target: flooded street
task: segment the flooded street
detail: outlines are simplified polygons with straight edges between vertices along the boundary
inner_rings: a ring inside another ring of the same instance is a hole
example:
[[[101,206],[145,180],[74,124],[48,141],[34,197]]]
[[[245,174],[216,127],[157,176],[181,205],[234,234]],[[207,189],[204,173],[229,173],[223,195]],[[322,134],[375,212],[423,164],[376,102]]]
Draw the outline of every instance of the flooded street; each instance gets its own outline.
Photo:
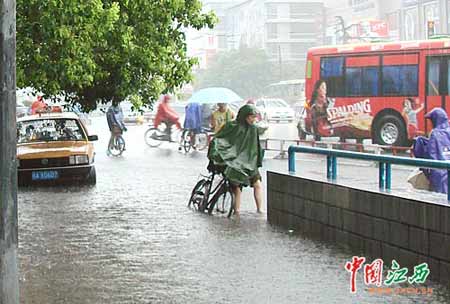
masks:
[[[222,219],[195,213],[186,207],[190,192],[201,173],[206,173],[206,154],[202,152],[185,154],[178,151],[176,144],[166,144],[156,149],[146,147],[143,138],[146,126],[130,126],[124,137],[128,148],[120,158],[108,158],[105,152],[109,135],[104,118],[94,118],[90,131],[101,139],[96,143],[97,186],[93,187],[82,186],[44,187],[25,188],[19,191],[19,243],[21,303],[93,303],[289,303],[448,303],[450,299],[447,289],[440,285],[430,285],[434,290],[433,295],[419,296],[393,295],[384,297],[368,293],[360,275],[358,279],[358,295],[351,295],[349,291],[349,275],[343,265],[354,255],[330,244],[308,239],[296,234],[272,227],[266,222],[266,214],[257,215],[250,189],[245,190],[241,219]],[[287,161],[267,159],[262,173],[265,182],[265,168],[287,169]],[[308,162],[307,172],[325,172],[323,161],[318,159]],[[367,174],[369,182],[376,183],[376,169]],[[407,172],[397,171],[398,176],[406,176]],[[399,185],[397,191],[405,191]]]

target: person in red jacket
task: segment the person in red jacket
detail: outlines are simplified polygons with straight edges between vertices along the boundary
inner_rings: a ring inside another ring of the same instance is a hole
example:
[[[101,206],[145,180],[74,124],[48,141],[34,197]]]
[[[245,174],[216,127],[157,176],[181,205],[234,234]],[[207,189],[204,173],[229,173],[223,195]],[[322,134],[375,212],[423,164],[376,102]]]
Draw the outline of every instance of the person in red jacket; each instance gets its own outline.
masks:
[[[42,96],[37,96],[37,97],[36,101],[33,102],[31,106],[31,113],[32,115],[40,113],[45,112],[48,106],[47,105],[43,100]]]
[[[175,124],[178,129],[182,128],[180,123],[178,114],[171,108],[169,103],[170,101],[170,96],[168,95],[164,95],[161,103],[159,104],[154,122],[154,126],[157,128],[162,122],[169,122],[169,124]]]

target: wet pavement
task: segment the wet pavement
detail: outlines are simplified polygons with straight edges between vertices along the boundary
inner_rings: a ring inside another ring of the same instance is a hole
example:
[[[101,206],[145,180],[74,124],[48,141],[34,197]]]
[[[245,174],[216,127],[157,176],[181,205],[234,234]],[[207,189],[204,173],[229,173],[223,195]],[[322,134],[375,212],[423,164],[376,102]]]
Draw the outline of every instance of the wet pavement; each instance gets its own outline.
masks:
[[[168,144],[156,149],[148,148],[143,141],[144,126],[130,126],[125,136],[127,150],[121,158],[108,158],[105,152],[109,135],[103,120],[95,119],[91,128],[101,139],[96,144],[97,185],[93,187],[75,186],[26,188],[19,191],[19,238],[21,303],[281,303],[449,303],[449,291],[441,285],[429,285],[434,288],[433,295],[419,296],[394,295],[382,296],[369,294],[363,284],[361,273],[358,279],[358,295],[349,295],[349,275],[342,266],[353,254],[331,244],[309,239],[271,226],[267,223],[265,214],[257,216],[250,189],[246,189],[240,221],[224,219],[198,214],[185,207],[191,190],[201,172],[205,173],[206,157],[204,152],[186,154],[178,152],[175,144]],[[322,176],[323,160],[314,157],[302,159],[299,164],[306,174]],[[287,168],[287,161],[267,159],[264,168],[281,169]],[[370,178],[375,168],[367,167],[367,185],[374,185]]]

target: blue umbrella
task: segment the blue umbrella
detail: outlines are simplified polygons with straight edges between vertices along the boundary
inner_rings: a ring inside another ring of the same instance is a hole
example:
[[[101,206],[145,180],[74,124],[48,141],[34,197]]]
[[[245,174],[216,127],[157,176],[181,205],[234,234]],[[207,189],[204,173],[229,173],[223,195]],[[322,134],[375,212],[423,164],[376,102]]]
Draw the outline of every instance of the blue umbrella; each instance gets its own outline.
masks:
[[[242,101],[242,98],[230,89],[219,87],[212,87],[208,88],[202,89],[194,93],[187,103],[211,104],[220,103],[230,103],[238,101]]]

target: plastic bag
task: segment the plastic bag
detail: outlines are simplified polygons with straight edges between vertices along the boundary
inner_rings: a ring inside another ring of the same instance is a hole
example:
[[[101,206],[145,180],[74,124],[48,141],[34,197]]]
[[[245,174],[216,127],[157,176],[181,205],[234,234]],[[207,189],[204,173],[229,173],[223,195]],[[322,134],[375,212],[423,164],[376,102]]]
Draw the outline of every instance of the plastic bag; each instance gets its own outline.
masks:
[[[431,188],[430,183],[423,171],[418,168],[417,168],[409,175],[407,180],[415,189],[426,190],[431,191]]]

